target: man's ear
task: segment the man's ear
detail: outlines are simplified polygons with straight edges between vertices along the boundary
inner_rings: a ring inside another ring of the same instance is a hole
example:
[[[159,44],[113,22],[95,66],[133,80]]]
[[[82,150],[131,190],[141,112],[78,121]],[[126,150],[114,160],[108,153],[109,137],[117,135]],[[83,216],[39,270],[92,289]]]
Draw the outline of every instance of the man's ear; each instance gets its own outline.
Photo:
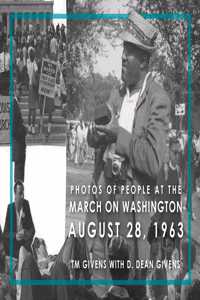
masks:
[[[143,57],[145,58],[141,61],[140,66],[141,71],[148,69],[148,61],[146,57]]]

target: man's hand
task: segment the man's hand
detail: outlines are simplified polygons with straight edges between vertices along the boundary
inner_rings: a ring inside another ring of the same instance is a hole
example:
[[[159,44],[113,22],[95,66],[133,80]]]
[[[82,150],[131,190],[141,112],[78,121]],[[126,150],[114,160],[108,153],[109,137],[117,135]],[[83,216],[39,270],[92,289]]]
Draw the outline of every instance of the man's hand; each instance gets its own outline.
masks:
[[[25,232],[23,228],[22,230],[16,233],[16,237],[17,241],[20,241],[24,239],[25,237]]]
[[[88,129],[88,134],[87,138],[88,144],[92,147],[97,148],[103,145],[111,144],[115,142],[116,142],[117,136],[116,129],[115,131],[107,126],[99,125],[95,125],[94,122],[91,122]]]
[[[117,138],[117,136],[118,132],[117,127],[113,127],[101,125],[96,125],[95,127],[96,131],[100,133],[104,133],[106,135],[108,142],[112,143],[116,142]]]
[[[31,230],[24,229],[24,240],[27,241],[31,238]]]
[[[47,258],[46,260],[42,261],[41,261],[38,263],[39,267],[39,269],[47,269],[48,268],[48,264],[49,262]]]

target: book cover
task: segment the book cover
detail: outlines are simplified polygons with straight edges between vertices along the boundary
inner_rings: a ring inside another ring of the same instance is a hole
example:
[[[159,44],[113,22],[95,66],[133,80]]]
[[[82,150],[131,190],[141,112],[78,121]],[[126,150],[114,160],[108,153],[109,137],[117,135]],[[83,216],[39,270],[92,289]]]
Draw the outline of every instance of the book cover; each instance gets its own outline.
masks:
[[[198,100],[199,74],[199,64],[200,8],[197,2],[163,1],[1,1],[0,6],[1,21],[0,88],[0,125],[1,195],[1,297],[16,297],[23,300],[33,295],[33,299],[83,299],[198,299],[200,294],[199,243],[200,207],[199,203],[200,173],[200,116]]]

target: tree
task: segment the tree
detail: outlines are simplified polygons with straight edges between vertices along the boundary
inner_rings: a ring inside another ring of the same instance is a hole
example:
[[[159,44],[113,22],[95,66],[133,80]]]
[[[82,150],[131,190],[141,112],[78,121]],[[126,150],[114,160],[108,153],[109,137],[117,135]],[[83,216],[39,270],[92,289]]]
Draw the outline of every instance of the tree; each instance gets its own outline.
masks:
[[[169,94],[173,104],[176,103],[185,101],[187,105],[188,89],[187,91],[188,68],[188,62],[187,58],[188,50],[188,31],[187,22],[155,20],[153,22],[157,27],[164,38],[159,44],[161,51],[154,58],[155,63],[154,67],[158,72],[164,76],[164,84]],[[168,0],[164,1],[156,0],[138,0],[137,6],[137,10],[142,13],[176,13],[183,12],[192,14],[192,68],[193,78],[192,82],[193,100],[193,115],[198,109],[200,118],[200,96],[199,92],[200,88],[200,80],[199,82],[200,70],[200,8],[199,1],[193,0],[186,1],[184,0]],[[131,6],[132,1],[129,1],[129,5]],[[167,53],[166,57],[163,53]],[[192,127],[196,127],[195,123]]]
[[[67,59],[69,66],[70,71],[66,80],[67,86],[67,93],[68,111],[75,117],[81,109],[82,105],[83,94],[82,87],[82,77],[89,75],[87,74],[93,72],[94,61],[96,54],[98,54],[101,48],[101,43],[98,37],[99,32],[98,29],[98,25],[96,21],[88,20],[77,20],[69,19],[67,22]],[[83,13],[96,14],[98,4],[101,0],[87,1],[66,0],[67,13],[72,15],[76,13]]]
[[[92,120],[94,113],[94,108],[98,105],[102,103],[107,102],[110,96],[111,91],[113,88],[118,89],[120,84],[119,80],[114,76],[110,74],[104,77],[101,74],[95,73],[94,74],[90,74],[86,77],[79,77],[79,84],[76,90],[73,91],[73,97],[68,101],[67,110],[67,115],[69,119],[74,118],[81,117],[85,120]],[[72,86],[75,87],[74,83]]]

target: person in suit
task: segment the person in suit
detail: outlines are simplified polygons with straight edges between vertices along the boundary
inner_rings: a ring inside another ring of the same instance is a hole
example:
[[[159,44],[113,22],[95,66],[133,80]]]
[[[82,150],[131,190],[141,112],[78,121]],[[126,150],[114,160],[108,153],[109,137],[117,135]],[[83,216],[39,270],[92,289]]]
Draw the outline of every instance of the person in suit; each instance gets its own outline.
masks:
[[[105,166],[108,162],[110,145],[114,143],[114,159],[117,154],[117,159],[124,162],[124,170],[120,173],[126,175],[122,178],[125,185],[138,187],[141,186],[154,188],[159,173],[164,161],[164,155],[166,152],[166,141],[169,127],[170,103],[168,96],[162,87],[156,82],[152,73],[149,69],[149,63],[152,53],[156,50],[155,41],[158,32],[155,27],[133,10],[129,15],[126,28],[121,35],[123,42],[122,69],[122,80],[126,88],[126,93],[123,100],[118,120],[118,126],[96,125],[96,132],[107,134],[107,149],[103,158]],[[121,236],[127,236],[126,228],[129,221],[135,226],[136,223],[140,224],[142,235],[138,238],[134,237],[128,241],[130,249],[130,259],[148,260],[150,256],[150,246],[146,238],[151,221],[151,214],[148,212],[140,212],[136,210],[135,212],[126,214],[121,209],[117,216],[109,214],[103,212],[100,217],[105,222],[117,219],[121,222]],[[119,200],[119,205],[124,200],[136,203],[153,200],[154,194],[141,193],[118,195],[107,195],[105,187],[102,194],[97,196],[99,201],[105,202],[114,198]],[[93,244],[93,250],[98,249],[95,255],[103,258],[106,254],[105,240],[99,238],[95,238]],[[109,180],[105,170],[101,173],[98,184],[104,186],[114,183],[116,176],[111,168]],[[130,277],[137,279],[146,279],[147,270],[139,268],[130,273]],[[145,286],[141,292],[141,300],[145,295]]]
[[[17,279],[20,280],[21,276],[22,266],[26,258],[31,252],[31,246],[35,232],[34,224],[32,218],[30,207],[28,201],[24,199],[24,186],[22,181],[18,180],[14,186],[15,201],[9,204],[7,210],[5,225],[4,230],[4,243],[6,256],[13,258],[13,261],[17,262],[17,269],[14,268],[15,274]],[[21,286],[17,284],[17,300],[19,300],[21,296]],[[12,242],[13,248],[10,247],[10,237],[12,238]],[[12,217],[12,223],[9,222]]]
[[[12,130],[13,140],[13,146],[12,150],[13,152],[13,156],[12,158],[14,162],[14,179],[16,183],[19,179],[20,180],[24,183],[25,171],[26,150],[26,129],[23,123],[23,121],[20,109],[19,104],[16,97],[14,97],[13,100],[13,126]]]
[[[27,251],[31,251],[31,244],[35,233],[35,229],[34,224],[32,218],[30,207],[28,201],[24,199],[24,186],[22,182],[18,180],[14,186],[15,201],[9,204],[7,210],[5,225],[4,230],[4,243],[6,255],[10,257],[10,253],[14,258],[18,259],[21,246],[23,246]],[[10,242],[10,236],[13,236],[13,253],[9,252],[10,246],[9,248]],[[12,212],[13,224],[13,228],[10,228],[10,215]]]

